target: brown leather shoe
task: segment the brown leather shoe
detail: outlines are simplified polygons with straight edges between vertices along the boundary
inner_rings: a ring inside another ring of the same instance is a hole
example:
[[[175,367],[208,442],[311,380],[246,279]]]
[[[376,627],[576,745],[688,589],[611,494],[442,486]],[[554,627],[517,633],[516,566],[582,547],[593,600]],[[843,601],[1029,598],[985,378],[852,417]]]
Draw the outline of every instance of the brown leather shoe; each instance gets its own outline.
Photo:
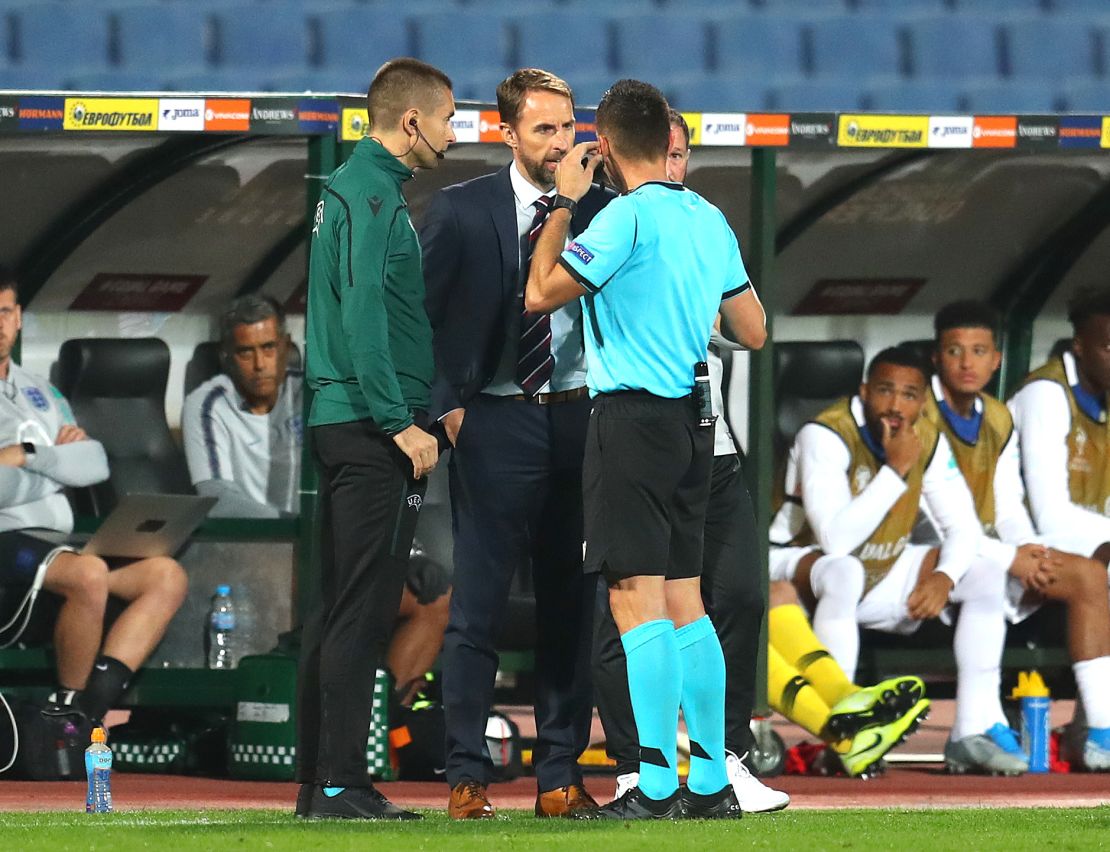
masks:
[[[574,784],[538,794],[534,811],[537,817],[567,817],[580,819],[589,818],[597,814],[599,806],[581,784]]]
[[[487,796],[487,787],[473,780],[468,779],[459,783],[451,790],[448,807],[448,816],[452,819],[490,819],[495,817],[495,811]]]

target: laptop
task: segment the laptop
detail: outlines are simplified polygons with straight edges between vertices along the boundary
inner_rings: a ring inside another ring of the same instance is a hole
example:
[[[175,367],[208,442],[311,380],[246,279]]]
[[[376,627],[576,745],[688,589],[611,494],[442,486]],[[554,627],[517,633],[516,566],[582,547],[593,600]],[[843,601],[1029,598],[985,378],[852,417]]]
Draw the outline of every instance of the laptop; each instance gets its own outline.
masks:
[[[146,558],[160,556],[172,556],[197,528],[217,501],[216,497],[170,494],[127,494],[122,497],[115,508],[95,532],[82,549],[82,553],[106,557]]]

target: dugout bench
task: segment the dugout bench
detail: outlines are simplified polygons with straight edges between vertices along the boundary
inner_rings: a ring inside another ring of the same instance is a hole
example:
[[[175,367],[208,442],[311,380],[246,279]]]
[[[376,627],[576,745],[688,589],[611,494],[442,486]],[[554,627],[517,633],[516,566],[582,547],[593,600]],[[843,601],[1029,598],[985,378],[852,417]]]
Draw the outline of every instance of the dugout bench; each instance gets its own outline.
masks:
[[[688,183],[723,209],[741,238],[745,259],[768,312],[772,337],[765,350],[734,364],[727,408],[747,451],[747,470],[765,543],[775,458],[776,340],[856,340],[869,354],[890,343],[926,336],[934,309],[958,295],[989,298],[1006,320],[1001,388],[1012,389],[1039,353],[1064,332],[1061,301],[1110,256],[1110,162],[1103,149],[1108,137],[1102,116],[903,116],[818,113],[769,115],[690,113],[693,154]],[[274,296],[289,309],[295,338],[302,334],[309,224],[323,181],[368,130],[362,97],[337,95],[128,94],[0,92],[0,170],[10,202],[0,212],[5,237],[0,258],[18,270],[27,317],[22,362],[46,374],[62,340],[75,337],[159,337],[172,351],[166,409],[170,429],[177,421],[185,368],[197,344],[215,338],[214,314],[233,295],[259,290]],[[290,521],[214,520],[203,525],[195,541],[281,548],[282,579],[260,587],[275,600],[286,600],[290,627],[310,604],[315,485],[311,463],[303,466],[301,517]],[[461,103],[454,122],[459,143],[437,171],[422,173],[407,189],[417,222],[431,194],[444,185],[489,172],[507,161],[492,107]],[[168,649],[138,674],[126,700],[137,704],[227,706],[235,673],[206,671],[198,654]],[[867,637],[860,664],[882,670],[930,670],[936,662],[951,667],[948,647],[930,651],[924,638],[884,649]],[[0,650],[0,687],[50,683],[49,658],[42,650]],[[438,532],[422,528],[417,534],[435,559],[450,561],[450,537],[442,481]],[[180,618],[195,619],[205,609],[209,589],[195,587]],[[592,111],[579,110],[579,140],[594,132]],[[199,645],[203,624],[194,620],[185,632]],[[527,668],[527,652],[503,663]],[[97,519],[83,516],[78,529],[92,530]]]

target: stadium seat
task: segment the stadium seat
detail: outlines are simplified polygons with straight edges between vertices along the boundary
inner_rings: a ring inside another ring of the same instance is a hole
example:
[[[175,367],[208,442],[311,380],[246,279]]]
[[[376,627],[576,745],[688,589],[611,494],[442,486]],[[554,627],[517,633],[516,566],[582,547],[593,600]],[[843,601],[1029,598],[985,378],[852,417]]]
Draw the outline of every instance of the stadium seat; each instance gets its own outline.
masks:
[[[961,113],[966,107],[965,99],[953,82],[937,81],[921,81],[915,80],[890,82],[885,80],[867,84],[865,101],[869,110],[903,113],[938,114],[949,112]]]
[[[668,87],[665,93],[672,106],[683,111],[710,112],[749,112],[767,109],[770,104],[770,95],[767,87],[759,78],[752,76],[737,77],[730,75],[699,75],[676,80]]]
[[[157,66],[152,66],[147,72],[122,70],[82,73],[75,74],[69,83],[74,90],[89,92],[131,92],[160,91],[165,89],[164,78]]]
[[[1064,107],[1071,112],[1077,112],[1101,114],[1110,113],[1110,81],[1104,80],[1090,80],[1088,81],[1068,81],[1061,85],[1059,95]]]
[[[549,11],[537,14],[527,14],[513,20],[511,26],[515,34],[515,47],[512,65],[519,67],[536,67],[548,69],[589,69],[601,72],[611,68],[613,48],[611,28],[603,21],[577,29],[573,39],[562,41],[551,36],[567,25],[565,13]]]
[[[958,14],[995,13],[1010,15],[1014,13],[1039,13],[1050,7],[1052,0],[950,0]]]
[[[576,105],[585,106],[596,106],[604,93],[616,79],[611,71],[594,72],[571,68],[565,78],[574,93]]]
[[[306,67],[309,63],[309,34],[304,7],[299,4],[273,1],[264,6],[242,5],[214,9],[215,56],[220,67],[228,69],[274,70]],[[263,17],[266,26],[259,26]]]
[[[867,75],[896,75],[904,73],[906,67],[905,38],[900,24],[890,17],[874,15],[851,15],[814,21],[808,28],[812,58],[812,69],[815,74],[848,77],[856,74]]]
[[[726,18],[712,28],[711,36],[718,72],[734,75],[752,75],[766,82],[769,74],[789,78],[798,76],[807,70],[803,57],[803,28],[801,19],[790,16],[741,15]]]
[[[981,18],[972,18],[950,14],[940,17],[912,22],[908,25],[911,62],[911,74],[916,77],[949,79],[975,77],[997,77],[1001,72],[999,37],[995,22]]]
[[[299,93],[308,92],[334,94],[339,93],[365,95],[374,69],[370,67],[347,66],[338,68],[310,69],[287,72],[267,76],[262,88],[267,91]]]
[[[1036,81],[1001,81],[970,86],[966,91],[968,107],[972,112],[984,114],[1048,113],[1057,111],[1061,105],[1061,97],[1052,85]]]
[[[511,70],[510,61],[508,23],[503,16],[468,12],[451,14],[429,15],[416,18],[416,55],[421,59],[445,70],[454,81],[463,80],[476,81],[483,75],[502,78]]]
[[[33,67],[52,66],[67,74],[80,70],[96,70],[108,67],[110,59],[109,46],[109,16],[105,8],[78,3],[41,2],[11,9],[13,56],[20,64]]]
[[[34,65],[32,66],[11,66],[0,69],[0,88],[16,90],[61,90],[74,88],[73,76],[67,73],[62,69],[55,66]]]
[[[150,74],[157,73],[163,76],[167,73],[201,71],[213,56],[213,29],[210,11],[187,4],[164,5],[124,6],[115,13],[118,60],[121,67]]]
[[[616,42],[616,69],[620,75],[631,75],[646,79],[658,85],[662,77],[707,70],[708,24],[701,18],[680,14],[651,14],[614,19]]]
[[[176,73],[168,76],[166,86],[168,90],[187,92],[204,92],[211,93],[269,91],[273,90],[271,81],[278,71],[267,71],[254,72],[244,69],[217,70],[188,74]]]
[[[881,12],[885,14],[895,14],[906,17],[941,14],[950,8],[949,0],[850,0],[850,4],[854,10],[860,13]]]
[[[774,347],[774,375],[775,425],[773,439],[776,455],[780,457],[788,451],[798,430],[808,421],[837,399],[856,393],[862,380],[864,367],[864,353],[858,342],[846,340],[830,341],[800,341],[776,343]]]
[[[1082,16],[1088,18],[1094,15],[1104,15],[1108,10],[1105,0],[1049,0],[1052,13],[1059,17],[1077,17]]]
[[[806,80],[774,85],[771,90],[770,107],[780,111],[806,111],[823,112],[852,111],[866,108],[866,96],[860,79],[834,80]]]
[[[1071,77],[1094,76],[1097,72],[1095,31],[1086,22],[1050,18],[1013,22],[1003,27],[1006,67],[1012,77],[1044,80]]]
[[[322,67],[337,70],[349,70],[360,80],[365,79],[359,88],[365,90],[374,71],[388,59],[399,56],[410,56],[415,54],[409,25],[405,19],[394,15],[385,15],[371,6],[358,6],[349,8],[325,10],[315,15],[314,24],[317,28],[319,43],[319,63]]]
[[[100,517],[109,512],[121,495],[129,493],[191,493],[192,489],[183,454],[171,437],[165,414],[165,399],[170,360],[168,344],[158,338],[134,338],[128,339],[86,338],[66,340],[61,346],[58,359],[59,388],[69,401],[78,422],[89,435],[102,443],[108,456],[111,475],[109,481],[91,488],[91,510]]]

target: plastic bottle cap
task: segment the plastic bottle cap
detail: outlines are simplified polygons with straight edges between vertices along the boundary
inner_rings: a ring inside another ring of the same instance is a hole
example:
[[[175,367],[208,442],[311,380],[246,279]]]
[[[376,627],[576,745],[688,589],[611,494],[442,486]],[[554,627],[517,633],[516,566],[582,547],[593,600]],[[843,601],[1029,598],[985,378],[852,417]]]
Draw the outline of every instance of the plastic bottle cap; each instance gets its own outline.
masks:
[[[91,739],[93,743],[106,743],[106,730],[102,727],[97,727],[92,730]]]
[[[219,584],[216,589],[216,594],[220,596],[229,596],[231,593],[231,589],[230,585],[226,584]]]

